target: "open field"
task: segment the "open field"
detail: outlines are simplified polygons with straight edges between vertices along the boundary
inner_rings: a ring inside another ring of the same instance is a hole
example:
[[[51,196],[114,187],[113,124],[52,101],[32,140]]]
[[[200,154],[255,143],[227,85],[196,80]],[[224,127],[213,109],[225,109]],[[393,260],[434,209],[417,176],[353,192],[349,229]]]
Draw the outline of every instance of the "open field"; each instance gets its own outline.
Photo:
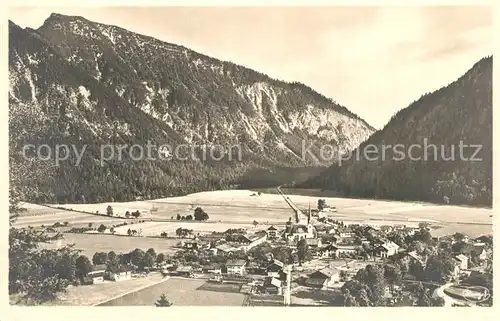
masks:
[[[175,231],[179,228],[190,229],[194,231],[194,233],[200,233],[223,232],[231,228],[245,228],[249,230],[254,229],[254,226],[250,224],[241,224],[219,223],[211,223],[189,222],[176,221],[168,222],[155,221],[151,222],[138,223],[133,225],[128,225],[115,228],[115,234],[126,235],[129,228],[137,230],[142,230],[142,236],[159,236],[162,232],[166,232],[170,236],[175,236]],[[262,229],[262,226],[258,227]]]
[[[162,252],[167,254],[171,254],[177,250],[173,247],[182,239],[167,239],[155,238],[133,237],[118,236],[98,234],[85,234],[65,233],[64,238],[53,243],[43,245],[44,248],[58,248],[64,246],[64,245],[75,244],[75,248],[82,250],[82,254],[92,258],[95,252],[104,252],[115,251],[117,254],[129,252],[137,248],[139,248],[145,251],[150,248],[153,248],[158,253]]]
[[[152,235],[164,231],[171,235],[179,226],[201,232],[214,231],[223,231],[229,228],[241,227],[254,228],[250,225],[255,220],[261,224],[260,228],[273,224],[282,224],[295,214],[279,194],[264,193],[259,196],[252,196],[255,192],[248,190],[228,190],[196,193],[184,196],[145,201],[122,203],[80,204],[63,205],[68,208],[93,211],[105,211],[106,206],[111,205],[115,212],[138,209],[142,210],[155,209],[148,217],[143,216],[139,219],[168,220],[179,215],[193,214],[195,208],[200,206],[210,215],[210,221],[205,223],[185,222],[159,222],[143,223],[143,235]],[[338,212],[330,214],[334,218],[349,223],[363,223],[376,225],[389,224],[397,224],[416,225],[420,222],[430,222],[444,227],[434,233],[453,233],[456,229],[471,236],[492,233],[492,209],[405,202],[329,197],[325,197],[327,204],[337,207]],[[121,222],[117,219],[80,213],[59,211],[55,210],[53,214],[33,215],[24,215],[16,221],[16,226],[51,224],[57,221],[106,223]],[[318,196],[296,195],[289,193],[290,199],[301,208],[316,207]],[[34,208],[33,211],[41,211],[41,208]],[[128,226],[120,229],[127,231]],[[135,229],[141,224],[136,224]]]
[[[377,220],[403,222],[414,222],[425,221],[450,223],[491,224],[491,209],[404,202],[359,199],[337,198],[331,197],[326,199],[327,204],[337,207],[339,212],[332,214],[340,219],[356,221]],[[152,201],[159,209],[155,216],[168,218],[170,209],[177,207],[181,203],[192,208],[199,206],[203,207],[213,220],[250,221],[256,220],[260,221],[281,222],[293,214],[281,196],[276,194],[263,194],[259,196],[250,196],[254,192],[247,190],[230,190],[226,191],[202,192],[174,198],[160,199]],[[318,197],[299,195],[290,195],[291,200],[301,208],[316,207]]]
[[[107,208],[110,204],[112,206],[114,215],[124,216],[126,211],[133,212],[138,210],[142,213],[141,216],[145,218],[149,218],[149,212],[152,208],[152,203],[149,201],[134,201],[130,202],[118,202],[108,203],[86,204],[59,204],[56,206],[65,208],[71,210],[80,211],[90,213],[95,213],[97,212],[103,214],[107,212]]]
[[[100,306],[153,306],[154,304],[162,294],[166,294],[169,300],[176,306],[242,306],[245,299],[245,294],[217,291],[210,291],[199,289],[207,282],[203,280],[174,278],[170,278],[169,280],[115,299],[99,305]]]
[[[121,294],[126,294],[132,291],[167,281],[159,274],[153,274],[147,277],[135,278],[130,280],[119,282],[115,282],[109,281],[104,283],[73,287],[69,287],[67,292],[59,295],[59,298],[46,304],[49,305],[53,305],[92,306],[114,298]]]
[[[23,202],[22,207],[26,209],[15,221],[13,225],[18,228],[31,226],[38,227],[42,225],[49,226],[57,222],[63,223],[67,221],[73,226],[77,225],[82,226],[88,225],[88,223],[98,224],[117,224],[123,222],[122,219],[103,216],[70,211],[58,209]]]

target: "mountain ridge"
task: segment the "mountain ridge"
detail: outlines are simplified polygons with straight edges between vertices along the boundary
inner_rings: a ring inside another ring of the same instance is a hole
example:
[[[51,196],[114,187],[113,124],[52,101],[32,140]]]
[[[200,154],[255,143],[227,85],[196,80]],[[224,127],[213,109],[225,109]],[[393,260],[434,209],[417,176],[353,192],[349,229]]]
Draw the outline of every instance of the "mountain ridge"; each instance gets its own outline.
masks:
[[[37,31],[21,28],[9,20],[9,123],[11,149],[17,150],[28,142],[53,144],[64,143],[89,147],[80,167],[71,166],[67,161],[57,168],[50,168],[39,162],[28,163],[11,154],[11,164],[31,167],[31,172],[41,174],[24,185],[30,186],[30,200],[63,202],[98,201],[113,199],[128,200],[138,197],[152,198],[210,189],[244,186],[248,179],[258,183],[258,179],[244,175],[256,168],[271,169],[279,167],[325,166],[329,164],[316,157],[300,159],[300,143],[305,140],[323,144],[332,144],[340,152],[354,148],[373,132],[373,128],[343,107],[306,86],[275,81],[265,75],[231,63],[227,63],[154,39],[148,42],[136,34],[125,30],[60,15],[52,15]],[[118,162],[112,161],[98,167],[99,144],[144,144],[150,141],[159,144],[208,146],[238,144],[242,147],[243,162],[185,162],[174,160],[168,163],[126,160]],[[23,128],[22,121],[34,124],[29,128]]]
[[[295,81],[290,82],[275,78],[273,78],[264,73],[248,67],[244,65],[212,57],[188,48],[182,45],[175,44],[168,41],[161,40],[141,33],[132,32],[132,33],[153,41],[158,41],[187,50],[198,56],[216,61],[222,63],[230,64],[258,74],[263,77],[265,81],[272,81],[283,85],[296,87],[301,89],[313,92],[319,97],[329,103],[333,104],[332,108],[338,108],[349,116],[361,120],[371,131],[376,129],[358,115],[337,102],[333,99],[326,96],[318,92],[309,86],[303,83]],[[81,16],[69,16],[56,13],[52,13],[38,29],[32,29],[33,31],[38,32],[48,24],[49,25],[54,21],[61,19],[72,21],[82,20],[88,23],[115,29],[122,31],[131,32],[124,28],[116,25],[105,24],[89,20]]]

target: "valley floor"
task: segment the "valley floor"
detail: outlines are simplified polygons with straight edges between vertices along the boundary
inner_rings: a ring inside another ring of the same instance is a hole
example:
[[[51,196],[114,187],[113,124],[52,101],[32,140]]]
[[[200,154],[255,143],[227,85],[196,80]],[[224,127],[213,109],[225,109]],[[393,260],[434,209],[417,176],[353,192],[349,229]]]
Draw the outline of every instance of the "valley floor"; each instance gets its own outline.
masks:
[[[294,214],[279,194],[263,193],[259,196],[249,190],[227,190],[196,193],[184,196],[153,200],[122,203],[74,204],[53,205],[66,210],[28,204],[28,211],[13,224],[17,227],[38,226],[49,226],[54,223],[68,221],[72,225],[85,226],[89,223],[110,225],[121,223],[124,219],[81,213],[73,210],[89,213],[105,213],[108,205],[112,205],[114,214],[123,216],[126,211],[143,211],[139,220],[145,223],[135,223],[133,229],[141,229],[143,236],[157,235],[163,231],[171,236],[179,226],[199,232],[223,231],[229,228],[254,228],[253,221],[257,221],[262,229],[270,225],[282,225]],[[492,209],[404,202],[327,197],[326,203],[338,209],[332,216],[348,224],[353,223],[378,225],[395,224],[416,225],[420,222],[429,222],[442,228],[433,230],[433,234],[440,236],[457,232],[462,232],[473,236],[492,233]],[[174,220],[178,214],[182,216],[192,215],[196,207],[202,207],[210,216],[209,221],[202,223],[196,222],[178,221]],[[318,196],[294,195],[290,194],[293,202],[303,209],[316,207]],[[117,229],[116,234],[125,234],[130,226],[124,226]]]
[[[63,239],[43,246],[47,248],[59,248],[65,245],[73,244],[90,258],[97,252],[107,252],[126,253],[138,248],[145,250],[152,248],[158,253],[172,254],[178,250],[177,244],[184,239],[176,237],[177,228],[192,229],[194,234],[209,234],[214,231],[221,232],[231,228],[244,228],[250,231],[266,229],[269,225],[282,226],[295,214],[280,194],[258,193],[248,190],[229,190],[198,193],[179,197],[123,203],[45,205],[23,204],[28,209],[13,223],[13,227],[49,227],[58,222],[66,226],[57,229],[63,232]],[[68,292],[49,305],[103,305],[110,306],[139,305],[152,306],[161,294],[165,293],[177,305],[199,305],[203,306],[218,305],[232,306],[251,305],[281,305],[282,301],[277,299],[268,303],[269,298],[248,297],[238,291],[221,290],[216,291],[206,286],[206,279],[181,279],[173,277],[167,280],[158,274],[153,273],[149,276],[121,282],[108,282],[88,286],[70,287]],[[434,227],[430,232],[435,236],[451,235],[456,232],[461,232],[473,237],[485,234],[492,234],[492,210],[490,209],[402,202],[324,197],[328,205],[338,208],[330,216],[347,224],[396,225],[417,226],[419,222],[429,222]],[[292,305],[328,305],[326,298],[332,297],[320,291],[313,292],[299,288],[292,292]],[[300,195],[289,193],[290,198],[301,209],[316,208],[318,196]],[[209,220],[205,222],[175,220],[177,215],[185,216],[193,213],[198,206],[209,214]],[[108,225],[105,232],[68,233],[71,228],[95,228],[101,224]],[[143,214],[137,219],[124,219],[124,212],[138,210]],[[113,213],[122,217],[108,217],[94,213],[105,213],[109,204],[113,209]],[[140,231],[140,235],[133,237],[127,236],[129,228]],[[110,231],[110,226],[114,226],[114,236]],[[163,231],[168,237],[158,237]],[[116,226],[124,223],[128,225]]]

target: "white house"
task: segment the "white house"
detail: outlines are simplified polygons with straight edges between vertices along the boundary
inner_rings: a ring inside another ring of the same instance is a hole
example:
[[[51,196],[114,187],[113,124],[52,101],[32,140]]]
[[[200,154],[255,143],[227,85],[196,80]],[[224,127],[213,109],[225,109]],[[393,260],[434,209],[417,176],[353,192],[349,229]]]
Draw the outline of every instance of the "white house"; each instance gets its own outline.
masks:
[[[356,246],[346,245],[327,244],[319,249],[319,253],[320,252],[322,257],[329,257],[338,258],[339,256],[346,255],[352,255],[357,253],[357,251]]]
[[[272,277],[276,277],[279,278],[280,276],[280,272],[283,271],[284,265],[284,263],[278,260],[273,260],[273,262],[266,267],[266,271],[268,276]]]
[[[340,280],[340,273],[338,269],[332,267],[328,267],[317,271],[309,275],[307,281],[306,279],[306,284],[313,287],[319,287],[325,289],[332,285]]]
[[[269,227],[266,231],[267,237],[269,239],[275,239],[277,236],[277,228],[276,228],[273,226]]]
[[[394,255],[398,253],[399,249],[399,246],[395,243],[391,241],[388,241],[381,245],[377,248],[377,255],[382,258],[386,258]]]
[[[91,283],[93,284],[100,283],[104,282],[104,277],[106,274],[106,266],[104,265],[96,265],[93,267],[93,271],[89,272],[87,275],[87,283]]]
[[[132,275],[132,270],[129,268],[127,268],[123,267],[125,268],[120,268],[118,271],[114,272],[108,272],[108,277],[109,275],[110,280],[115,281],[119,281],[130,280]]]
[[[248,235],[247,238],[250,242],[247,245],[243,246],[243,250],[247,251],[254,247],[255,247],[267,241],[267,234],[256,234],[252,235]]]
[[[467,270],[468,268],[468,257],[462,254],[455,256],[455,259],[458,263],[459,261],[459,266],[460,270]]]
[[[246,272],[246,261],[244,260],[229,260],[231,261],[227,261],[226,265],[227,273],[230,274],[244,275]]]

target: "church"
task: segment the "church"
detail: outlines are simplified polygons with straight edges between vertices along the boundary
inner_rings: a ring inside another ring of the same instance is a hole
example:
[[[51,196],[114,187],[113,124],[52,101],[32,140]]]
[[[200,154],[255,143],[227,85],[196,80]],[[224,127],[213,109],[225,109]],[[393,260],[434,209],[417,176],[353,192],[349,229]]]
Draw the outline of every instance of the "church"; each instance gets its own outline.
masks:
[[[295,243],[302,239],[311,239],[317,237],[317,232],[315,228],[311,222],[311,213],[310,208],[307,214],[303,213],[301,210],[297,209],[296,212],[296,224],[289,224],[292,222],[288,222],[285,232],[285,237],[288,243]]]

